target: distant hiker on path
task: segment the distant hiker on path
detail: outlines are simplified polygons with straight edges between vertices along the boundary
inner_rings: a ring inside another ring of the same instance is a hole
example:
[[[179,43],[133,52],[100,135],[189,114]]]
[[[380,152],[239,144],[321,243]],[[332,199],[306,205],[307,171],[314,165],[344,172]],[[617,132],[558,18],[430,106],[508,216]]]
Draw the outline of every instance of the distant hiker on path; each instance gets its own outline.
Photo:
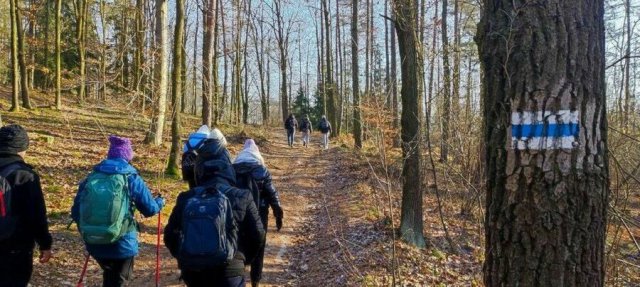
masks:
[[[130,139],[110,135],[109,140],[110,144],[107,159],[95,166],[92,173],[84,180],[80,184],[72,209],[71,216],[77,224],[89,254],[97,261],[103,271],[103,287],[122,286],[128,280],[133,270],[134,258],[138,253],[137,224],[134,217],[135,209],[139,210],[145,217],[150,217],[159,213],[165,203],[162,197],[153,197],[151,192],[135,168],[129,165],[134,156]]]
[[[282,227],[283,212],[280,202],[279,195],[272,183],[272,177],[266,166],[258,147],[252,138],[245,141],[243,150],[237,156],[233,165],[236,172],[236,177],[237,181],[236,186],[243,189],[251,190],[254,201],[258,205],[259,213],[266,234],[267,231],[269,207],[273,208],[273,213],[276,220],[276,227],[279,232]],[[262,277],[262,273],[265,247],[264,242],[258,252],[257,256],[251,265],[251,277],[252,287],[257,287]]]
[[[196,188],[180,193],[164,232],[164,241],[172,256],[177,259],[182,278],[187,286],[214,286],[219,287],[234,286],[245,286],[244,271],[245,264],[251,262],[264,241],[264,230],[257,209],[250,191],[233,187],[236,183],[236,177],[228,151],[219,141],[213,140],[201,147],[196,162]]]
[[[290,114],[288,118],[286,120],[284,125],[287,132],[287,136],[288,142],[289,147],[293,147],[295,136],[296,129],[298,128],[298,123],[293,114]]]
[[[205,141],[209,139],[215,139],[220,141],[225,147],[227,143],[226,139],[222,133],[216,127],[211,131],[207,125],[203,125],[195,132],[190,134],[187,141],[184,143],[181,165],[183,180],[189,182],[189,188],[193,188],[196,186],[195,181],[195,175],[194,171],[195,167],[195,161],[200,147],[204,145]]]
[[[47,263],[52,256],[51,248],[52,244],[52,237],[49,231],[46,213],[46,208],[38,174],[23,159],[29,146],[29,139],[26,131],[20,125],[10,125],[0,128],[0,286],[28,286],[33,268],[33,250],[37,242],[40,251],[39,258],[39,263]]]
[[[312,128],[312,124],[310,120],[308,115],[305,115],[300,126],[300,130],[302,133],[303,146],[308,147],[308,145],[310,141],[310,135],[313,131]]]
[[[325,115],[323,115],[322,118],[319,123],[318,128],[322,134],[322,141],[323,149],[326,149],[325,150],[329,148],[329,137],[332,131],[331,123],[327,120]]]

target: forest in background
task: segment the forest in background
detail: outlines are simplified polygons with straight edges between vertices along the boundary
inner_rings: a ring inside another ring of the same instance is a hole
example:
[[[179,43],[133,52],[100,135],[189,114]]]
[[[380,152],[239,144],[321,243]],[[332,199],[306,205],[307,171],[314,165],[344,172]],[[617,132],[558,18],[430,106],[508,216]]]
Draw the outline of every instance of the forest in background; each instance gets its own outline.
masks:
[[[366,158],[376,163],[372,169],[381,176],[381,187],[400,194],[403,159],[401,151],[400,49],[394,23],[397,16],[392,1],[372,0],[331,0],[309,1],[281,0],[72,0],[0,0],[0,54],[4,59],[0,69],[0,86],[13,90],[10,97],[2,98],[2,116],[23,109],[62,109],[66,106],[89,105],[123,107],[150,121],[145,142],[159,146],[170,133],[174,147],[166,172],[176,174],[180,139],[188,133],[181,125],[181,116],[201,118],[203,124],[261,125],[268,129],[282,124],[283,118],[291,112],[299,116],[309,114],[314,122],[323,114],[327,115],[345,146],[361,147]],[[458,214],[482,228],[485,209],[485,178],[480,58],[475,38],[483,1],[441,0],[415,0],[418,47],[421,52],[418,106],[421,120],[417,122],[423,148],[421,166],[415,173],[424,181],[417,187],[427,194],[437,194],[441,229],[447,234],[447,214]],[[636,0],[606,0],[604,6],[606,103],[609,137],[610,194],[606,252],[609,283],[625,282],[640,270],[640,245],[635,237],[640,234],[640,148],[640,131],[636,97],[638,93],[640,46],[637,25],[640,21],[640,3]],[[399,203],[376,198],[383,211],[380,217],[394,217],[386,208],[400,208]],[[458,253],[461,248],[446,235],[444,249]]]

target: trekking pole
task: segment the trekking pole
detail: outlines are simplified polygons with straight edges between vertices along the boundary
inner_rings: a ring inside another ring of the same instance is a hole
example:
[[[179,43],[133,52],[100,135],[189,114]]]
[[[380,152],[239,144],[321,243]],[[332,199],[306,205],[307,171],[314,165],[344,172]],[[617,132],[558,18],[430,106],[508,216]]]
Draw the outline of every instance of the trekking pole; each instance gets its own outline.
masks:
[[[158,215],[157,235],[156,256],[156,272],[155,277],[156,287],[160,287],[160,247],[161,227],[161,212],[159,212]]]
[[[76,287],[83,287],[83,283],[84,277],[86,273],[88,265],[89,259],[90,259],[90,255],[87,253],[85,257],[85,261],[84,264],[80,277],[79,281],[77,283]]]

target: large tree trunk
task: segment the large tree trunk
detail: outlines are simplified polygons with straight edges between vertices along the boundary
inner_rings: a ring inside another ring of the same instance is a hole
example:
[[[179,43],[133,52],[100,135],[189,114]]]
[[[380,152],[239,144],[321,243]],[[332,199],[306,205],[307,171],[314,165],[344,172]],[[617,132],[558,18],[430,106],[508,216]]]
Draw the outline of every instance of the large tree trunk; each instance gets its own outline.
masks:
[[[182,64],[184,56],[185,13],[184,0],[176,0],[176,23],[174,35],[174,43],[173,47],[174,53],[173,59],[172,84],[172,122],[171,129],[172,141],[170,154],[167,167],[166,173],[173,176],[177,176],[180,170],[178,164],[178,159],[180,156],[182,147],[181,134],[181,107],[183,94],[182,83]]]
[[[61,12],[62,0],[56,0],[55,10],[56,8],[55,21],[55,61],[56,65],[55,76],[55,83],[56,87],[55,96],[55,103],[56,109],[60,110],[62,108],[61,91]]]
[[[134,56],[134,89],[136,93],[136,97],[140,97],[142,114],[144,114],[146,106],[146,98],[142,92],[141,86],[144,69],[144,48],[145,30],[143,18],[144,18],[144,6],[145,0],[136,0],[136,4],[135,27],[136,30],[135,35],[135,44],[136,46]]]
[[[326,59],[326,64],[325,85],[326,89],[324,91],[326,98],[326,102],[327,118],[332,124],[337,126],[335,93],[336,87],[335,83],[333,81],[332,66],[331,35],[331,26],[329,18],[329,8],[327,2],[329,0],[322,0],[322,4],[324,17],[325,31],[324,29],[325,35]]]
[[[16,10],[15,17],[17,25],[18,57],[19,68],[20,72],[21,92],[22,107],[26,109],[31,109],[32,107],[30,102],[28,80],[28,73],[29,73],[25,58],[24,37],[24,32],[22,28],[21,14],[19,9],[18,2],[16,0],[15,5]]]
[[[212,73],[210,69],[211,63],[213,59],[214,25],[215,25],[214,18],[214,5],[217,5],[217,0],[204,0],[203,19],[203,29],[204,27],[203,36],[202,51],[203,55],[202,66],[203,79],[202,86],[203,93],[202,102],[202,124],[209,126],[211,126],[213,121],[212,107],[211,102],[213,98],[213,93],[216,87],[212,85]]]
[[[402,86],[401,90],[402,106],[402,116],[401,120],[402,128],[402,146],[404,162],[402,174],[403,178],[403,189],[400,230],[402,239],[411,244],[423,248],[426,244],[423,233],[422,184],[422,179],[420,158],[421,154],[420,134],[421,122],[421,95],[419,91],[420,82],[422,78],[422,68],[423,62],[420,47],[419,35],[417,27],[418,23],[417,11],[413,0],[394,0],[396,15],[395,25],[399,43],[401,61]]]
[[[484,271],[485,286],[604,286],[605,260],[604,256],[609,188],[606,111],[603,0],[582,0],[576,1],[550,0],[531,5],[514,6],[512,0],[486,1],[476,39],[484,72],[482,94],[483,104],[487,186],[485,230],[486,245]]]
[[[276,36],[278,44],[279,54],[279,64],[281,75],[281,93],[280,97],[281,101],[282,118],[283,122],[285,121],[288,116],[289,112],[289,105],[287,87],[287,73],[288,35],[288,31],[285,31],[283,15],[282,14],[281,0],[275,0],[274,3],[277,29]]]
[[[624,89],[625,99],[624,122],[624,126],[626,127],[630,124],[629,119],[630,116],[633,116],[634,112],[635,102],[635,97],[630,88],[630,84],[631,76],[630,78],[631,55],[632,34],[631,23],[631,5],[630,0],[625,0],[625,33],[627,38],[626,41],[626,49],[624,71]]]
[[[358,46],[358,0],[352,0],[351,38],[352,78],[353,110],[354,115],[353,120],[353,130],[355,143],[355,147],[359,149],[362,148],[362,123],[360,107],[359,75]]]
[[[154,47],[155,51],[155,65],[154,69],[155,87],[155,94],[154,110],[150,129],[145,138],[145,143],[150,144],[159,145],[162,143],[165,120],[167,91],[167,56],[166,49],[167,31],[166,26],[167,0],[156,0],[155,39]]]
[[[20,109],[19,99],[20,89],[20,71],[18,61],[18,28],[19,24],[17,18],[17,0],[10,0],[11,36],[11,66],[12,98],[12,104],[11,111],[19,111]]]

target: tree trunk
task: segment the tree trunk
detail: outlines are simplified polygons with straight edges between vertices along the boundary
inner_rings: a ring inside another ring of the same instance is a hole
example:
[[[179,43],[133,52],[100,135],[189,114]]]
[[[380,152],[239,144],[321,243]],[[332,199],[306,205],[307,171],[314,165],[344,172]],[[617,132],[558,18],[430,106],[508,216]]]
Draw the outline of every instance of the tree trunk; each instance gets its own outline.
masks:
[[[324,17],[325,31],[326,59],[325,89],[324,92],[326,96],[326,102],[327,118],[332,124],[337,126],[336,110],[335,91],[336,87],[333,81],[332,66],[331,35],[331,26],[329,18],[329,11],[327,1],[329,0],[322,0],[322,4]]]
[[[392,99],[391,108],[393,120],[393,128],[400,128],[399,108],[398,91],[397,68],[397,53],[396,34],[392,30],[390,37],[390,54],[391,52],[390,61],[390,79],[391,101]],[[397,147],[399,146],[400,140],[396,138],[394,141],[394,146]],[[394,20],[395,18],[395,9],[392,9],[391,13]]]
[[[443,55],[442,53],[443,69],[443,81],[444,79],[443,88],[442,125],[440,161],[446,162],[448,158],[450,125],[451,113],[451,76],[449,60],[449,53],[450,49],[448,39],[447,25],[448,5],[447,0],[442,0],[442,18],[441,23],[442,47]]]
[[[399,43],[401,62],[402,86],[401,90],[402,106],[402,146],[404,162],[403,167],[403,189],[400,233],[403,240],[417,247],[424,248],[426,244],[423,233],[422,184],[422,178],[420,158],[421,154],[420,134],[421,122],[421,96],[419,89],[422,73],[422,56],[419,51],[421,45],[417,31],[418,20],[417,13],[412,0],[394,0],[396,15],[395,25]]]
[[[17,1],[14,3],[16,4],[15,9],[16,9],[15,18],[17,24],[18,58],[19,68],[20,72],[21,92],[22,107],[26,109],[31,109],[32,107],[30,102],[28,80],[28,73],[29,73],[25,58],[24,37],[24,32],[22,28],[21,14],[19,6]]]
[[[167,96],[167,82],[168,78],[167,71],[168,59],[166,49],[167,33],[166,26],[167,0],[156,0],[155,39],[154,47],[155,51],[155,65],[154,69],[155,85],[155,95],[154,112],[150,129],[145,138],[145,143],[158,146],[162,144],[165,119]]]
[[[454,4],[454,31],[453,56],[452,91],[452,107],[453,115],[459,115],[461,110],[460,107],[460,85],[461,77],[460,73],[461,59],[461,46],[460,21],[460,0],[453,0]]]
[[[11,63],[12,99],[12,104],[11,111],[19,111],[20,109],[19,99],[20,87],[20,71],[18,61],[18,28],[19,24],[17,18],[17,0],[10,0],[11,36]]]
[[[79,60],[79,72],[78,95],[78,99],[80,103],[84,102],[86,90],[86,60],[85,62],[86,51],[85,47],[86,43],[86,25],[88,10],[87,0],[77,0],[76,11],[76,35],[77,45]]]
[[[136,46],[134,56],[134,64],[135,68],[134,75],[134,89],[136,93],[136,97],[140,97],[142,112],[144,114],[146,106],[146,98],[142,92],[141,86],[144,69],[143,65],[144,57],[144,49],[145,29],[143,20],[144,14],[144,6],[145,0],[136,0],[136,5],[135,30],[136,28],[135,37],[135,44]]]
[[[625,127],[628,127],[630,123],[628,118],[634,114],[635,100],[634,95],[630,89],[630,72],[631,60],[630,62],[631,54],[631,44],[632,38],[631,19],[631,5],[630,0],[626,0],[625,3],[626,33],[627,38],[626,43],[626,54],[624,70],[624,91],[625,97],[624,124]]]
[[[55,10],[56,8],[55,21],[55,61],[56,65],[55,76],[56,89],[55,96],[55,101],[56,109],[60,110],[62,108],[61,91],[61,12],[62,0],[56,0]]]
[[[202,13],[203,15],[203,41],[202,45],[203,61],[202,69],[203,77],[202,88],[203,92],[202,103],[202,124],[211,127],[213,120],[212,108],[211,101],[213,97],[213,91],[217,88],[212,85],[211,72],[210,68],[213,57],[214,27],[215,24],[214,19],[214,11],[213,6],[216,5],[217,0],[204,0],[204,8]]]
[[[215,14],[212,20],[214,21],[213,26],[214,33],[213,38],[213,52],[211,78],[213,91],[211,100],[213,104],[212,105],[213,113],[212,118],[214,126],[217,126],[219,117],[220,93],[218,73],[218,60],[219,22],[220,15],[222,15],[222,8],[220,0],[209,0],[215,2]]]
[[[176,176],[180,173],[180,169],[178,165],[178,159],[180,156],[182,147],[181,134],[181,104],[183,95],[182,94],[182,64],[184,56],[184,49],[185,13],[184,0],[176,0],[176,23],[174,35],[174,43],[173,48],[174,52],[173,61],[173,68],[172,75],[173,79],[172,84],[172,107],[173,105],[171,131],[172,139],[171,150],[168,162],[166,173],[172,176]]]
[[[360,107],[359,75],[358,44],[358,0],[352,0],[352,9],[351,32],[351,46],[352,68],[352,78],[353,110],[354,115],[353,120],[353,130],[355,143],[355,147],[358,149],[362,148],[362,123]]]
[[[486,286],[604,286],[605,270],[605,244],[609,187],[605,81],[604,0],[565,1],[561,0],[550,0],[531,5],[514,6],[511,0],[486,1],[476,37],[484,74],[482,89],[487,186],[486,205],[484,282]]]
[[[279,52],[279,64],[281,76],[281,93],[280,97],[281,101],[282,118],[283,122],[285,121],[288,116],[289,112],[289,105],[287,87],[287,73],[288,35],[288,31],[285,31],[283,15],[282,14],[281,0],[275,0],[274,3],[276,17],[277,27],[276,36],[278,44]]]

